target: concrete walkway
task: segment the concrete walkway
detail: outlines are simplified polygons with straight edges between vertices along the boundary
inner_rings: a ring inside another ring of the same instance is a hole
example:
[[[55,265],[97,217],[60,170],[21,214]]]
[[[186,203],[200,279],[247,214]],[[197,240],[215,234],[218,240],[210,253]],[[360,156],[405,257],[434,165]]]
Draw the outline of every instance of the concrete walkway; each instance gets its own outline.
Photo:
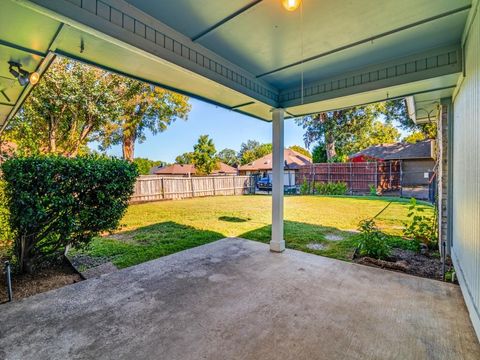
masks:
[[[480,348],[470,323],[459,288],[453,285],[343,262],[290,250],[282,254],[269,253],[267,245],[239,239],[225,239],[217,242],[79,283],[0,307],[0,359],[178,359],[184,360],[215,359],[309,359],[480,359]]]

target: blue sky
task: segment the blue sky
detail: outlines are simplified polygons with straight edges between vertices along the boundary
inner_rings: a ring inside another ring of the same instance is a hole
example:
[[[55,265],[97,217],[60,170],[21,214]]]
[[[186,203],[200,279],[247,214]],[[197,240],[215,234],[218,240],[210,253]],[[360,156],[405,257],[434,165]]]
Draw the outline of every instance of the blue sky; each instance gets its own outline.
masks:
[[[135,157],[143,157],[155,160],[160,160],[172,163],[177,155],[193,150],[193,145],[197,142],[199,135],[208,134],[212,138],[218,151],[228,147],[238,151],[242,142],[245,142],[250,139],[265,143],[271,143],[271,123],[266,122],[194,99],[190,99],[192,108],[187,121],[179,120],[175,121],[165,132],[155,135],[148,134],[145,142],[136,145],[135,152]],[[298,145],[304,146],[303,138],[304,130],[295,124],[294,120],[286,120],[285,125],[285,146]],[[106,154],[121,157],[121,146],[115,146],[108,150]],[[96,149],[96,145],[92,144],[92,148]]]

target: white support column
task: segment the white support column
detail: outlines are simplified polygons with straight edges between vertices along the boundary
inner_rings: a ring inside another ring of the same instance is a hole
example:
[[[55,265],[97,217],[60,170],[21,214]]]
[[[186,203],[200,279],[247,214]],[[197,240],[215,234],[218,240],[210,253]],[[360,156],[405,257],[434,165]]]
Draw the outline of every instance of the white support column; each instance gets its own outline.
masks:
[[[272,171],[272,237],[270,243],[270,250],[274,252],[281,252],[285,250],[285,242],[283,237],[284,233],[283,213],[284,201],[284,109],[273,109],[272,114],[272,126],[273,130],[272,137],[273,148]]]

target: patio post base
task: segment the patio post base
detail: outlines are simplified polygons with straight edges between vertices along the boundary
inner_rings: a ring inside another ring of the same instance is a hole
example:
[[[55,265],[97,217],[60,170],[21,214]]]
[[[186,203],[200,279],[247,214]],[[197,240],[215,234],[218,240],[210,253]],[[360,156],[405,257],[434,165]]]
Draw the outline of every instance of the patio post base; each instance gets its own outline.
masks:
[[[285,249],[285,240],[277,241],[272,240],[271,242],[270,240],[270,251],[273,252],[283,252]]]

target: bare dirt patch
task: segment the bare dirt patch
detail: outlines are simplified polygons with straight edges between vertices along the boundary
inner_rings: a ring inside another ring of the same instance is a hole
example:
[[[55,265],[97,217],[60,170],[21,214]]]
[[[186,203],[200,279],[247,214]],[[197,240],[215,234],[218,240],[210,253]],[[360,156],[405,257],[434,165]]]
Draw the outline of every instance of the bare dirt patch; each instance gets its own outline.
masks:
[[[67,263],[59,262],[39,271],[32,275],[25,274],[19,275],[13,274],[12,279],[13,299],[14,301],[44,292],[58,288],[81,281],[83,281],[79,274],[74,271]],[[0,305],[8,300],[6,289],[6,280],[3,274],[0,280]]]
[[[433,253],[425,255],[414,252],[414,251],[395,248],[392,251],[391,257],[386,261],[372,261],[369,259],[362,257],[353,260],[356,262],[365,265],[403,272],[409,274],[422,277],[439,280],[442,280],[442,267],[441,260],[437,253]]]
[[[326,234],[325,237],[326,240],[333,241],[340,241],[344,240],[344,236],[343,236],[336,234]]]
[[[323,250],[327,247],[325,245],[318,243],[310,243],[306,245],[307,248],[313,250]]]

